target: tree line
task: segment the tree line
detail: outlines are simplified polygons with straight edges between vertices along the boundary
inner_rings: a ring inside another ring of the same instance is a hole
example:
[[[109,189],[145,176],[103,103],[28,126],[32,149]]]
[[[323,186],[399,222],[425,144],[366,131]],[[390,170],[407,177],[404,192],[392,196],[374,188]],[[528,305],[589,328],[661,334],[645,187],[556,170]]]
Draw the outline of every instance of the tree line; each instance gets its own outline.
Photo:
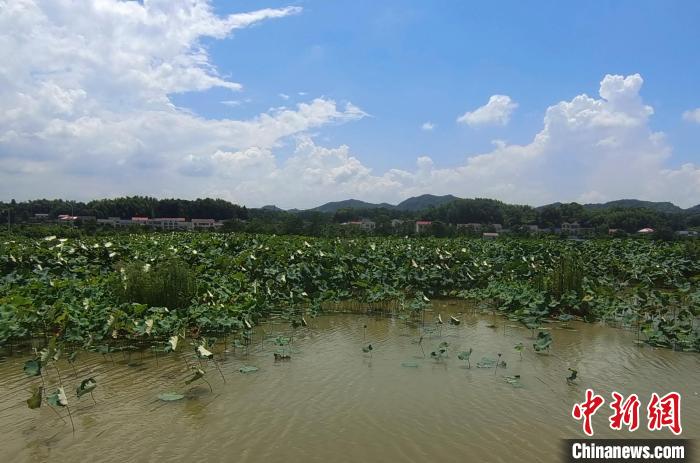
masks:
[[[588,208],[576,203],[559,203],[539,208],[529,206],[508,204],[487,198],[457,199],[449,203],[419,211],[405,211],[389,208],[341,209],[333,213],[313,211],[285,211],[275,208],[248,208],[220,199],[207,198],[194,200],[174,199],[160,199],[142,196],[95,200],[85,203],[58,199],[0,203],[0,208],[10,215],[11,223],[29,222],[35,214],[48,214],[51,219],[63,214],[101,218],[114,217],[127,218],[137,216],[160,217],[210,218],[225,221],[224,231],[236,231],[272,234],[295,234],[317,236],[352,236],[367,233],[356,228],[342,224],[366,218],[375,222],[374,235],[413,235],[415,220],[428,220],[433,222],[430,233],[436,236],[451,236],[470,232],[455,225],[474,223],[483,224],[486,231],[498,224],[516,234],[529,232],[528,226],[537,225],[539,229],[557,229],[565,222],[575,222],[597,234],[607,234],[610,228],[631,234],[642,228],[650,227],[662,234],[671,234],[675,231],[700,227],[700,207],[678,212],[665,212],[643,207]],[[391,224],[396,219],[404,222]]]

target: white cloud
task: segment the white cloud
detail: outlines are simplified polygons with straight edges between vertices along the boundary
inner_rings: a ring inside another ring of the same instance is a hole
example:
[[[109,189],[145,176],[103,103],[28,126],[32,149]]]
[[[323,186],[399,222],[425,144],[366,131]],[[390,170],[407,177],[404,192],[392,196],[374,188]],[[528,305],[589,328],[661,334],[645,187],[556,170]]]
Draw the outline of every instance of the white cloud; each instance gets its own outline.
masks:
[[[242,105],[242,101],[238,100],[225,100],[220,102],[221,104],[232,107],[236,107]]]
[[[426,122],[425,122],[421,125],[421,129],[424,131],[432,131],[436,128],[436,124],[433,123],[429,121]]]
[[[289,100],[290,96],[284,93],[279,93],[279,97],[285,100]]]
[[[697,108],[692,110],[688,110],[683,113],[683,118],[685,121],[692,122],[700,124],[700,108]]]
[[[507,125],[513,112],[519,105],[506,95],[492,95],[486,104],[472,111],[468,111],[457,119],[457,122],[466,124],[470,126],[495,125],[499,125],[503,126]]]
[[[273,109],[248,120],[208,119],[174,106],[169,97],[174,93],[218,87],[238,92],[242,85],[217,72],[200,40],[207,37],[223,40],[235,29],[300,12],[298,8],[267,9],[223,17],[216,16],[206,0],[151,0],[143,3],[112,0],[0,0],[0,55],[5,58],[0,69],[0,197],[21,199],[60,196],[81,199],[130,194],[185,197],[217,196],[252,206],[275,203],[283,207],[310,207],[324,201],[355,197],[371,201],[398,201],[412,195],[427,193],[493,197],[510,202],[540,204],[561,200],[608,200],[629,197],[654,200],[670,200],[686,207],[695,204],[700,196],[700,167],[690,164],[669,168],[671,149],[662,133],[654,133],[648,124],[654,110],[644,103],[639,93],[643,82],[641,76],[604,76],[597,99],[583,94],[550,106],[543,117],[543,127],[528,144],[518,145],[496,139],[490,151],[468,156],[455,166],[441,166],[428,155],[419,157],[414,168],[375,172],[345,145],[333,148],[318,145],[310,134],[326,126],[365,118],[369,115],[353,104],[320,97],[288,108]],[[485,106],[462,116],[465,123],[506,123],[516,105],[508,97],[493,96]],[[276,155],[280,146],[291,141],[297,146],[285,161]],[[225,99],[223,103],[232,106],[246,99]]]

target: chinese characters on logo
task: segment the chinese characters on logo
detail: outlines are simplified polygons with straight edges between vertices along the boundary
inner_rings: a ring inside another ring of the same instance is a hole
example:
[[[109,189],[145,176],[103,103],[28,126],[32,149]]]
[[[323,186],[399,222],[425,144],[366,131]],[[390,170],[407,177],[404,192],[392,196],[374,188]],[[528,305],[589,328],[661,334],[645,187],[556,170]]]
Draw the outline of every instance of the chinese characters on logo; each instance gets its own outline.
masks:
[[[681,395],[675,392],[671,392],[661,397],[657,393],[653,393],[647,407],[647,427],[651,432],[668,428],[676,435],[681,434],[682,430],[680,414]],[[610,428],[614,430],[622,430],[624,426],[631,432],[639,428],[640,421],[639,412],[641,404],[640,399],[636,394],[632,394],[626,398],[617,392],[612,392],[613,401],[609,405],[613,412],[609,419]],[[603,397],[594,393],[593,389],[586,389],[584,402],[573,404],[572,415],[575,420],[583,420],[583,430],[586,435],[593,436],[592,417],[605,402]]]

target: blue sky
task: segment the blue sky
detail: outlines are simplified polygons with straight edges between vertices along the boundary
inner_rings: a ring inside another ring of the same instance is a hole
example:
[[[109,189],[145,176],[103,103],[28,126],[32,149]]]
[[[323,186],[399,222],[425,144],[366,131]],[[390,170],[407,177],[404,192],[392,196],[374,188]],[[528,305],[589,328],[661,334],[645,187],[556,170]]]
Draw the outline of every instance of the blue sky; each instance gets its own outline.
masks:
[[[460,163],[466,155],[488,151],[494,138],[527,144],[541,127],[543,114],[549,105],[582,93],[596,95],[600,79],[606,74],[641,74],[644,78],[643,97],[656,110],[650,126],[665,132],[674,148],[674,166],[698,159],[699,127],[682,120],[681,115],[689,106],[700,107],[699,2],[623,1],[569,2],[554,1],[538,2],[503,1],[497,2],[354,1],[351,6],[342,2],[302,1],[303,13],[270,26],[255,27],[239,32],[230,40],[206,43],[220,72],[243,84],[245,90],[231,99],[252,101],[234,108],[219,104],[227,92],[220,89],[175,96],[173,101],[210,117],[251,117],[267,109],[308,99],[308,95],[352,101],[373,117],[323,131],[331,144],[350,144],[367,164],[379,170],[412,166],[416,157],[429,152],[434,160],[450,165]],[[455,123],[455,119],[467,109],[483,105],[492,93],[511,95],[521,105],[507,127],[469,129]],[[288,5],[288,2],[218,2],[213,5],[220,14]],[[422,123],[428,120],[438,125],[431,134],[420,130]],[[290,96],[289,101],[279,97],[280,92]]]
[[[2,198],[67,197],[77,199],[142,194],[164,197],[220,197],[251,206],[274,203],[284,207],[310,207],[322,202],[350,198],[394,202],[422,193],[488,197],[536,205],[554,201],[596,202],[633,197],[690,206],[700,202],[700,54],[699,1],[549,1],[527,2],[326,1],[92,0],[17,0],[0,9],[0,190]]]

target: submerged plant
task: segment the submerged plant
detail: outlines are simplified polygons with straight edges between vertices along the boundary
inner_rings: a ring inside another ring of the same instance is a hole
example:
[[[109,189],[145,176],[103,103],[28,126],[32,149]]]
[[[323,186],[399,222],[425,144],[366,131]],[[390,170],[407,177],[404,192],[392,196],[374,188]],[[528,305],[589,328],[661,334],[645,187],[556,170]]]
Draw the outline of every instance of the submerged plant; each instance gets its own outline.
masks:
[[[173,401],[181,400],[185,397],[183,394],[175,392],[163,392],[165,393],[161,393],[157,396],[159,400],[168,402]]]
[[[523,386],[520,381],[521,376],[519,375],[514,375],[512,376],[504,376],[503,378],[505,382],[511,385],[515,388],[522,388]]]

